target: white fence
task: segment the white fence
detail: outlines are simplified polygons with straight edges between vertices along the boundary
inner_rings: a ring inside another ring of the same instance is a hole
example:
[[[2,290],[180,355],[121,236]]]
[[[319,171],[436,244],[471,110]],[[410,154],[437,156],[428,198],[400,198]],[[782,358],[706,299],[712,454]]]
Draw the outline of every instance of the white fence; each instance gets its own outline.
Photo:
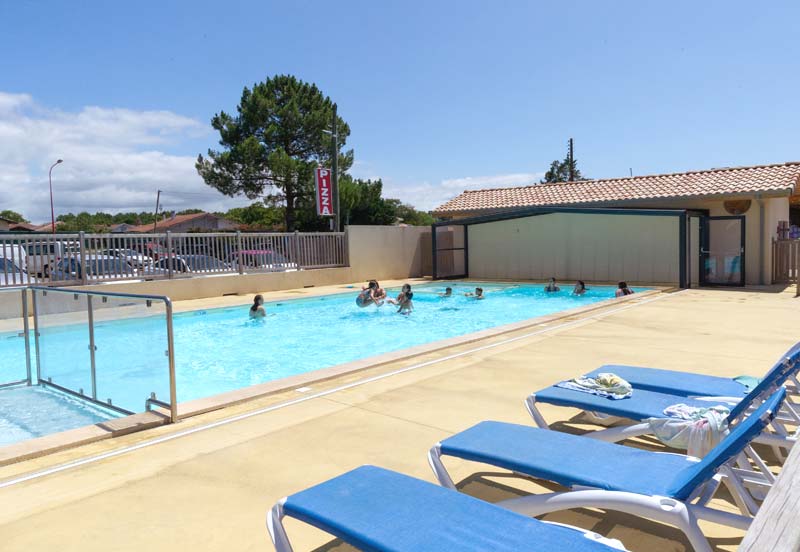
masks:
[[[106,281],[167,279],[197,275],[269,272],[348,266],[347,233],[205,233],[91,234],[81,233],[71,234],[0,234],[0,287],[34,284],[43,285],[83,285]]]

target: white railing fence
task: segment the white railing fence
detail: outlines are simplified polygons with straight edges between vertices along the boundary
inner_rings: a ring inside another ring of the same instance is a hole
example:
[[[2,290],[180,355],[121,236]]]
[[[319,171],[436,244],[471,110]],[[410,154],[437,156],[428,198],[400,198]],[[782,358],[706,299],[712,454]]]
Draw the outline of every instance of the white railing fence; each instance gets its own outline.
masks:
[[[73,234],[0,234],[0,287],[27,285],[83,285],[106,281],[144,279],[165,279],[198,275],[270,272],[348,266],[347,232],[325,233],[177,233],[127,234],[93,234],[80,232]]]

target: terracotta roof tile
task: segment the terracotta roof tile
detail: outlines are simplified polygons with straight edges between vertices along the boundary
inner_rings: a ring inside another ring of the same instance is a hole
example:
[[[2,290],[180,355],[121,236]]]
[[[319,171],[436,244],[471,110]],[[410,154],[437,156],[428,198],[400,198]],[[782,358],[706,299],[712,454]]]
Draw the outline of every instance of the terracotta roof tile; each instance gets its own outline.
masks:
[[[520,187],[477,190],[468,190],[433,210],[434,214],[447,215],[458,213],[472,213],[522,207],[602,204],[655,199],[721,196],[751,193],[774,193],[792,191],[800,184],[800,161],[781,164],[713,169],[690,172],[546,184],[536,184]]]

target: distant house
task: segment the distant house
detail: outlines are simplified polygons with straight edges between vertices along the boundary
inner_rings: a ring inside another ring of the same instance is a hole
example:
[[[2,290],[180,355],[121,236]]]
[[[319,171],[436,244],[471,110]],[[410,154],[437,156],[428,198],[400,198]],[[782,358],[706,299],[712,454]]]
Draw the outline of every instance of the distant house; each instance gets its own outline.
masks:
[[[126,231],[135,233],[162,232],[170,231],[173,232],[201,232],[230,231],[239,229],[239,225],[232,221],[222,218],[210,213],[195,213],[197,214],[178,215],[159,221],[156,225],[150,224],[137,225],[131,227]]]
[[[111,225],[109,229],[111,233],[120,233],[131,232],[137,225],[130,224],[126,223],[120,223],[118,224]]]
[[[10,226],[9,231],[14,232],[34,232],[38,230],[38,225],[28,223],[20,222],[18,223],[12,223]]]
[[[0,217],[0,231],[9,231],[11,226],[11,225],[15,224],[14,221]]]

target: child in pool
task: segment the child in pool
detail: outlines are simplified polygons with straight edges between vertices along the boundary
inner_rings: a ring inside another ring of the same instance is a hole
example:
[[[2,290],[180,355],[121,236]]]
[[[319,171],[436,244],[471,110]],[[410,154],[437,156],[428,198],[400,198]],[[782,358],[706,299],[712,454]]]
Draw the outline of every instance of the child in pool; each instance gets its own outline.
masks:
[[[386,300],[387,303],[395,305],[399,305],[402,304],[404,298],[407,293],[411,292],[411,285],[407,283],[402,286],[401,291],[398,295],[396,299],[392,299],[390,298]]]
[[[402,295],[402,300],[398,300],[399,308],[397,312],[406,315],[410,314],[413,310],[413,304],[412,300],[413,296],[413,292],[410,291],[410,285],[409,287],[409,291]]]
[[[249,317],[252,319],[258,319],[266,317],[266,312],[263,306],[264,301],[263,296],[259,294],[254,297],[254,301],[253,305],[249,308]]]
[[[438,293],[439,297],[451,297],[452,295],[452,288],[447,286],[444,293]]]
[[[375,280],[371,280],[366,287],[362,287],[362,290],[356,299],[356,303],[360,308],[364,308],[372,304],[379,306],[383,303],[376,298],[376,291],[378,288],[378,284]]]
[[[476,287],[474,293],[470,292],[465,293],[464,295],[468,297],[473,297],[477,300],[481,300],[485,298],[483,291],[483,288],[479,287]]]

